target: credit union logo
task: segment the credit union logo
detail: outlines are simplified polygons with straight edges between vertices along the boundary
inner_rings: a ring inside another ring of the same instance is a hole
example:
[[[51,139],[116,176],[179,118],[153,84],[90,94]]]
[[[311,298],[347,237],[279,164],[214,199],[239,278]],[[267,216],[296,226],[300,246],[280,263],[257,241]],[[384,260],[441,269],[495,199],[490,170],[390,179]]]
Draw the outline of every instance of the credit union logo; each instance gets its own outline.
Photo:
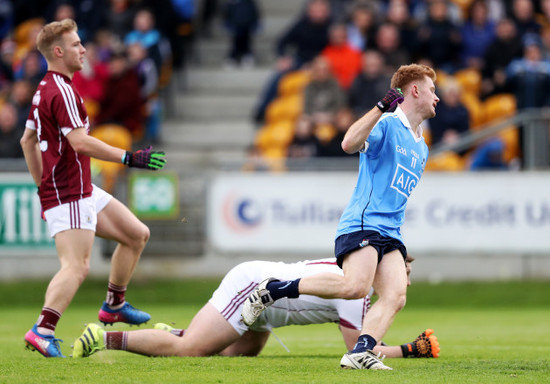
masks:
[[[224,201],[223,206],[223,217],[229,228],[236,232],[242,232],[251,230],[257,228],[261,223],[263,218],[261,206],[256,200],[245,197],[237,197],[233,195],[229,195]]]

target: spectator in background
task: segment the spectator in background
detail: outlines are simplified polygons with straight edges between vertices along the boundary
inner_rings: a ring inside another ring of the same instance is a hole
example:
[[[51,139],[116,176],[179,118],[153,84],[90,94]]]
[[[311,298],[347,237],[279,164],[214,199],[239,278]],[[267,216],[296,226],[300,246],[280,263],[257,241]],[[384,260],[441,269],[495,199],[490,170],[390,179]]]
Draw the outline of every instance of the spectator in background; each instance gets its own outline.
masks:
[[[522,48],[521,39],[518,37],[515,25],[510,19],[503,19],[497,23],[495,39],[489,44],[484,55],[482,71],[482,81],[481,98],[486,98],[494,94],[506,91],[505,87],[506,79],[505,69],[511,61],[516,58],[521,57],[522,53]]]
[[[480,70],[483,66],[483,58],[487,48],[495,37],[495,23],[488,19],[488,8],[485,0],[475,0],[470,4],[467,20],[461,28],[462,42],[462,66],[473,68]]]
[[[54,0],[49,2],[44,14],[47,20],[60,21],[67,18],[73,19],[78,23],[79,27],[78,35],[83,43],[87,43],[93,39],[96,32],[101,26],[104,21],[105,15],[105,8],[107,1],[102,0],[98,2],[93,0]]]
[[[373,50],[367,50],[362,57],[362,70],[356,77],[348,93],[348,104],[355,115],[358,118],[370,110],[374,104],[384,96],[390,83],[390,76],[386,75],[385,70],[385,65],[383,56],[377,51]]]
[[[0,48],[0,97],[5,96],[9,91],[12,81],[13,83],[14,77],[13,70],[12,66],[14,57],[15,49],[15,42],[9,38],[5,38],[1,43]]]
[[[128,45],[128,57],[130,67],[134,69],[138,76],[140,87],[140,95],[145,103],[145,113],[146,117],[145,128],[145,139],[149,142],[157,143],[159,139],[161,122],[161,105],[158,94],[159,88],[159,78],[153,60],[147,56],[147,50],[138,42]]]
[[[22,158],[23,154],[22,149],[19,143],[21,138],[22,132],[24,125],[18,126],[17,108],[7,101],[0,106],[0,158]]]
[[[390,0],[386,12],[386,22],[394,25],[399,29],[400,43],[401,47],[403,48],[413,56],[417,49],[417,37],[418,23],[415,19],[411,17],[408,4],[407,4],[406,0]]]
[[[515,94],[518,110],[529,108],[546,106],[550,105],[550,63],[543,60],[542,51],[542,42],[539,36],[534,34],[526,34],[523,39],[524,49],[524,53],[523,57],[512,61],[507,68],[506,73],[507,78],[506,83],[509,90]]]
[[[277,44],[277,69],[284,71],[293,68],[298,68],[310,62],[325,48],[328,43],[329,35],[329,29],[331,21],[330,7],[326,0],[309,0],[306,9],[306,13],[293,25],[287,30],[279,40]],[[294,55],[289,52],[294,50]]]
[[[533,0],[513,0],[512,19],[515,23],[518,35],[521,39],[526,34],[540,34],[541,30],[541,25],[537,22],[535,13],[534,4]]]
[[[64,19],[72,19],[76,21],[76,16],[74,7],[66,0],[60,1],[54,1],[52,5],[54,8],[53,21],[60,21]],[[82,41],[82,32],[79,31],[79,36]]]
[[[336,113],[345,103],[345,95],[331,71],[330,64],[324,56],[319,56],[312,62],[311,75],[311,79],[304,89],[304,112],[310,119],[316,123],[332,123]]]
[[[384,58],[385,65],[384,72],[386,75],[390,76],[402,65],[409,63],[410,59],[410,55],[406,50],[401,47],[400,37],[398,28],[394,25],[389,23],[384,23],[379,28],[376,35],[376,49],[381,53]]]
[[[334,121],[334,126],[336,130],[336,133],[329,142],[321,146],[320,151],[320,156],[325,157],[349,157],[342,148],[342,141],[348,129],[356,119],[356,117],[351,109],[343,106],[336,114]]]
[[[104,63],[108,62],[113,52],[123,51],[124,47],[123,43],[108,29],[101,29],[96,32],[95,41],[98,59],[100,61]]]
[[[329,34],[329,43],[323,50],[321,54],[328,62],[332,73],[335,77],[338,83],[343,90],[348,90],[361,68],[361,52],[350,45],[348,42],[346,25],[338,23],[331,26]]]
[[[73,77],[73,82],[75,86],[84,100],[91,100],[98,103],[101,103],[104,97],[105,91],[105,87],[109,77],[109,71],[108,66],[105,62],[101,61],[97,47],[94,43],[86,43],[86,54],[84,58],[83,69],[75,73]]]
[[[0,0],[0,41],[2,40],[12,33],[14,25],[15,18],[14,17],[14,11],[12,3],[10,0]]]
[[[9,102],[16,108],[17,118],[17,127],[21,128],[24,127],[30,111],[31,105],[34,89],[32,85],[29,81],[22,79],[23,80],[18,80],[13,83],[9,98]]]
[[[279,40],[277,44],[277,60],[275,66],[276,73],[269,81],[254,112],[254,119],[256,123],[261,123],[264,119],[265,111],[269,103],[277,96],[277,92],[279,81],[284,75],[309,63],[325,48],[328,43],[329,28],[331,21],[330,7],[327,0],[310,0],[307,2],[305,14],[286,31]]]
[[[157,16],[157,20],[163,20],[159,27],[162,28],[161,32],[169,38],[172,52],[172,67],[177,70],[185,66],[190,55],[195,34],[194,28],[195,14],[195,0],[169,0],[172,6],[171,9],[161,9],[162,14]],[[167,16],[166,12],[171,12],[172,24],[170,28],[162,27]]]
[[[35,48],[34,50],[29,51],[22,61],[19,66],[17,66],[14,72],[14,77],[17,81],[23,79],[31,82],[33,88],[35,88],[45,74],[47,69],[44,65],[44,61],[42,55]]]
[[[124,52],[119,52],[112,55],[109,62],[109,78],[105,90],[105,96],[101,104],[100,111],[97,117],[97,124],[111,123],[120,124],[129,129],[135,139],[140,139],[143,134],[145,118],[144,111],[144,101],[141,97],[139,79],[137,74],[133,68],[131,68]]]
[[[470,170],[476,171],[480,171],[487,170],[485,171],[506,170],[508,167],[503,157],[504,151],[504,144],[502,140],[498,138],[492,138],[483,143],[473,151],[470,160]]]
[[[296,120],[295,131],[294,137],[288,148],[288,158],[301,159],[306,159],[318,156],[320,152],[320,144],[318,139],[315,134],[315,123],[311,118],[305,115],[303,115]]]
[[[110,31],[118,40],[123,41],[124,37],[132,30],[136,11],[135,5],[129,0],[109,0],[109,7],[106,12],[104,28]]]
[[[223,7],[223,14],[224,24],[231,36],[231,46],[226,61],[229,66],[242,65],[249,67],[254,66],[255,60],[252,48],[252,39],[253,33],[260,27],[260,12],[255,0],[225,0]]]
[[[164,59],[161,49],[161,34],[158,29],[155,28],[155,21],[153,13],[148,9],[140,9],[136,14],[134,20],[134,29],[127,34],[124,39],[124,43],[126,47],[135,43],[139,43],[146,48],[148,56],[153,60],[159,74],[164,63]]]
[[[461,103],[460,98],[461,90],[459,84],[453,80],[448,80],[440,87],[441,99],[437,106],[436,112],[436,116],[430,120],[429,124],[432,140],[432,145],[442,144],[451,145],[457,142],[460,135],[469,130],[469,113],[465,106]],[[460,155],[465,154],[461,152]]]
[[[428,57],[436,67],[450,73],[454,72],[459,66],[459,57],[461,41],[460,31],[456,23],[449,17],[448,10],[448,6],[446,0],[431,0],[428,4],[428,17],[426,21],[420,25],[417,36],[419,44],[419,48],[422,55]]]
[[[362,1],[356,1],[351,10],[350,20],[347,26],[347,31],[348,43],[357,50],[363,51],[371,44],[373,44],[376,28],[376,14],[370,2]]]

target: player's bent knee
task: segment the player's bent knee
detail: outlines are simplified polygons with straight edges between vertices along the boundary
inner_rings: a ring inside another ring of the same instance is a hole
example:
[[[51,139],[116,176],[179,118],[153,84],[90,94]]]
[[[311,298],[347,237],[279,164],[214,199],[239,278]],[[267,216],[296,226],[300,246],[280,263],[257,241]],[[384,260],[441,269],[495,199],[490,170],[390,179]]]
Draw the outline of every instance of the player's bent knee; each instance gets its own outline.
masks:
[[[385,303],[386,306],[393,309],[396,314],[398,312],[405,306],[406,302],[406,295],[404,294],[394,294],[396,295],[392,295],[384,297],[379,297],[380,301]]]
[[[142,250],[145,246],[149,240],[150,236],[150,230],[145,224],[141,223],[141,224],[131,235],[130,246],[135,249]]]
[[[356,299],[361,299],[367,296],[369,291],[369,289],[361,286],[353,285],[346,285],[342,287],[342,292],[341,297],[345,299],[351,300]]]
[[[139,234],[139,238],[144,247],[146,245],[150,238],[150,230],[144,223],[141,228]]]

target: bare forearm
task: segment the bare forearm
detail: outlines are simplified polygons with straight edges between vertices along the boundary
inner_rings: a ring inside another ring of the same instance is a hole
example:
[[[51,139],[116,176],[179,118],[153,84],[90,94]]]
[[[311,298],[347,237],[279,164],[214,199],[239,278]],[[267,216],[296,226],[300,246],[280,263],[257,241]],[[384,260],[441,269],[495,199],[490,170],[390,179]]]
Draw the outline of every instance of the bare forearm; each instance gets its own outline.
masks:
[[[378,344],[380,345],[375,346],[373,350],[376,353],[380,352],[388,358],[401,358],[403,357],[403,353],[400,346],[385,346]]]
[[[71,145],[78,153],[101,160],[120,163],[122,158],[126,151],[123,149],[111,146],[92,136],[80,135],[77,137],[68,137]]]
[[[42,162],[40,149],[35,135],[33,131],[26,131],[20,142],[23,152],[26,163],[30,173],[36,185],[40,187],[42,175]]]
[[[366,140],[382,114],[381,110],[377,107],[374,107],[350,126],[342,142],[342,148],[346,153],[351,154],[355,153],[362,149]]]

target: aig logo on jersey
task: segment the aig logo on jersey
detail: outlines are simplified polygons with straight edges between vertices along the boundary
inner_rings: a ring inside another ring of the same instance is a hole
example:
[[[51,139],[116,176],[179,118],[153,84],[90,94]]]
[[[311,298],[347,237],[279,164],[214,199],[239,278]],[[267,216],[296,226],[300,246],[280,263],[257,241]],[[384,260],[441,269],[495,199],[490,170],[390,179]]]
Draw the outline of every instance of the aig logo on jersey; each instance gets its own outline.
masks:
[[[407,198],[409,197],[412,191],[416,186],[420,178],[411,171],[407,169],[400,164],[398,164],[396,168],[394,176],[392,180],[391,187],[401,194]]]

